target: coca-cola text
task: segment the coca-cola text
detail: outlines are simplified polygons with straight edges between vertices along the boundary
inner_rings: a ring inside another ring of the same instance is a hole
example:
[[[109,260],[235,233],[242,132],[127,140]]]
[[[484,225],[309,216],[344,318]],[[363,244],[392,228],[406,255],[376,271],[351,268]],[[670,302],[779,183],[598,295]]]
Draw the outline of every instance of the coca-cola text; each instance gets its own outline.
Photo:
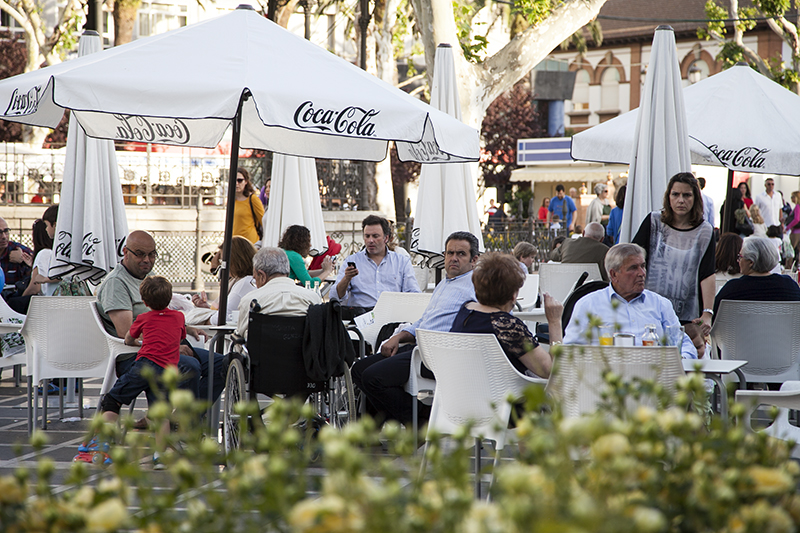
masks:
[[[307,100],[297,108],[294,114],[294,122],[298,127],[306,129],[314,129],[364,137],[376,137],[375,124],[370,120],[380,112],[373,109],[368,110],[355,106],[348,106],[341,110],[328,110],[320,108],[315,108],[313,102]]]
[[[765,154],[771,150],[762,148],[750,147],[745,147],[737,149],[724,149],[715,144],[708,147],[709,149],[722,163],[729,163],[734,166],[756,169],[764,168],[765,162]]]
[[[120,123],[117,127],[116,138],[122,140],[176,144],[187,144],[190,140],[190,133],[188,128],[182,120],[173,118],[157,118],[126,115],[113,115]]]
[[[43,90],[42,86],[36,86],[31,88],[26,93],[21,93],[17,87],[12,94],[7,108],[5,112],[5,116],[20,116],[34,114],[38,109],[39,102],[42,95]]]

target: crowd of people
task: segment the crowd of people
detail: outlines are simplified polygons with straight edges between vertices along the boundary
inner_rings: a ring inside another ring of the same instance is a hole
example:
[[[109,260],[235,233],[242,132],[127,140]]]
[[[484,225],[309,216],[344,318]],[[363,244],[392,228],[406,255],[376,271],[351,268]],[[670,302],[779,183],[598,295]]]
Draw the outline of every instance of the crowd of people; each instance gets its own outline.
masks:
[[[683,329],[678,345],[683,358],[708,357],[706,341],[722,300],[800,300],[800,286],[782,272],[782,253],[800,243],[800,192],[791,194],[796,207],[785,208],[771,178],[766,179],[765,192],[752,200],[746,182],[731,191],[734,211],[765,231],[743,236],[740,231],[715,232],[713,212],[702,190],[704,184],[689,172],[671,177],[660,208],[643,219],[630,243],[618,243],[620,213],[624,206],[624,186],[617,191],[615,208],[609,206],[607,186],[597,186],[581,235],[556,243],[549,259],[567,263],[597,263],[605,285],[577,300],[568,317],[563,317],[563,305],[548,294],[541,295],[549,332],[548,345],[598,343],[600,327],[612,327],[640,344],[645,331],[653,327],[660,339],[668,330]],[[343,318],[350,319],[372,311],[382,292],[421,292],[409,256],[394,248],[392,223],[374,214],[362,219],[363,249],[345,258],[334,277],[332,257],[341,250],[329,245],[329,254],[318,259],[319,268],[309,270],[305,263],[310,251],[310,232],[303,226],[288,226],[276,246],[255,246],[263,206],[245,171],[237,180],[237,221],[246,227],[230,244],[228,314],[223,321],[205,293],[194,294],[189,302],[174,295],[168,280],[150,275],[158,255],[154,238],[146,231],[131,231],[122,249],[123,260],[105,278],[96,293],[97,308],[107,332],[141,348],[117,359],[117,382],[100,404],[107,422],[115,420],[121,407],[143,391],[153,400],[152,384],[141,374],[148,367],[160,374],[171,365],[183,376],[180,385],[200,400],[216,401],[224,387],[228,360],[221,354],[211,354],[186,339],[205,337],[203,325],[236,322],[236,333],[246,338],[252,302],[261,313],[304,317],[311,306],[323,305],[323,299],[311,284],[328,279],[331,283],[329,298]],[[399,329],[352,366],[353,382],[365,399],[366,412],[379,419],[410,423],[415,399],[405,392],[417,329],[495,334],[511,365],[520,372],[547,379],[554,363],[550,352],[513,312],[517,297],[533,267],[538,251],[528,242],[519,243],[512,254],[492,252],[481,255],[476,236],[460,230],[447,237],[443,254],[445,278],[436,286],[420,319]],[[10,240],[8,224],[0,218],[0,261],[8,305],[24,313],[31,295],[54,295],[60,280],[48,277],[59,206],[51,206],[33,226],[34,250]],[[560,184],[553,198],[544,199],[539,215],[552,222],[557,214],[567,227],[575,228],[575,205]],[[84,460],[100,445],[95,441],[82,444],[77,460]],[[416,407],[421,421],[429,415],[430,407],[420,402]],[[434,377],[423,365],[422,377]],[[733,230],[741,226],[734,215]],[[220,262],[219,251],[211,263]],[[779,235],[769,237],[777,226]]]

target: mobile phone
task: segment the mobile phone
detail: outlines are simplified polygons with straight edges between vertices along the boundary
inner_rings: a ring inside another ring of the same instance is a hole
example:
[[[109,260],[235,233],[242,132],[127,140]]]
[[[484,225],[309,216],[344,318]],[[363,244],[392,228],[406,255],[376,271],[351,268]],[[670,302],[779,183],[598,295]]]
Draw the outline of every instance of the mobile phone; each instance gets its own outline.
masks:
[[[349,267],[353,267],[355,268],[356,266],[354,262],[348,261],[348,265]]]

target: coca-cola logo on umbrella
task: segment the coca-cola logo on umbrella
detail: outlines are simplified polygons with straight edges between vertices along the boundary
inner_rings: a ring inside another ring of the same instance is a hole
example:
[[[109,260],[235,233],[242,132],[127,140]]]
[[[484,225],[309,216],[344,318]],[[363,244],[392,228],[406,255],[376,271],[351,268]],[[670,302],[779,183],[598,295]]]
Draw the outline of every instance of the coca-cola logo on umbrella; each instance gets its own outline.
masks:
[[[766,160],[765,155],[771,150],[751,146],[734,149],[730,149],[720,148],[718,145],[714,144],[707,148],[726,166],[732,166],[740,168],[760,169],[765,167]]]
[[[120,122],[117,126],[115,138],[121,140],[175,144],[187,144],[190,140],[190,130],[182,120],[174,118],[158,118],[127,115],[112,115]]]
[[[20,116],[34,114],[38,109],[39,103],[43,93],[43,86],[34,86],[26,92],[22,92],[17,87],[12,94],[4,116]]]
[[[417,161],[422,163],[429,162],[441,162],[448,161],[452,158],[450,155],[441,151],[438,147],[437,143],[433,141],[423,141],[413,144],[409,143],[409,150]]]
[[[374,109],[369,110],[356,106],[349,106],[339,110],[327,109],[315,107],[314,102],[306,101],[295,110],[293,121],[299,127],[305,129],[313,129],[363,137],[376,137],[375,126],[371,119],[380,113]]]

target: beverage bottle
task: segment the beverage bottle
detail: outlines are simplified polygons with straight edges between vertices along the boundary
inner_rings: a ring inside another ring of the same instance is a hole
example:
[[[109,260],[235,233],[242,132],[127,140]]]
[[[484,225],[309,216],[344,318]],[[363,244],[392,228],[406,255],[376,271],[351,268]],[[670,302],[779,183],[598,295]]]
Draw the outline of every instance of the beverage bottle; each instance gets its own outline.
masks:
[[[646,324],[645,327],[645,332],[642,338],[642,346],[658,346],[658,337],[656,331],[656,324]]]

